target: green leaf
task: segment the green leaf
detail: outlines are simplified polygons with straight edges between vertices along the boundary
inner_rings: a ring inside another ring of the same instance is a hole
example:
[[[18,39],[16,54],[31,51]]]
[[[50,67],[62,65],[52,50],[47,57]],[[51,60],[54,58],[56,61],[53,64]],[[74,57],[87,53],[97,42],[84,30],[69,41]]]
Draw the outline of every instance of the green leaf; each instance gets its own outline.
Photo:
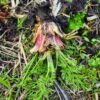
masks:
[[[69,23],[69,27],[67,29],[68,32],[75,30],[77,30],[83,27],[85,14],[84,12],[80,12],[82,13],[78,13],[71,17],[71,19],[70,17],[68,21]]]
[[[74,1],[72,0],[66,0],[67,2],[72,3]]]
[[[83,37],[86,42],[90,42],[89,38],[84,36],[85,37]]]
[[[100,43],[100,38],[96,39],[94,37],[91,41],[92,45],[96,45]]]
[[[100,58],[96,57],[95,59],[94,57],[88,60],[88,65],[91,67],[96,67],[96,68],[100,66]]]
[[[25,17],[21,18],[18,18],[18,22],[17,27],[19,30],[21,28],[25,20]]]
[[[10,86],[8,82],[1,77],[0,78],[0,84],[1,84],[6,87],[9,88],[10,88]]]
[[[8,2],[8,0],[0,0],[0,4],[7,4]]]

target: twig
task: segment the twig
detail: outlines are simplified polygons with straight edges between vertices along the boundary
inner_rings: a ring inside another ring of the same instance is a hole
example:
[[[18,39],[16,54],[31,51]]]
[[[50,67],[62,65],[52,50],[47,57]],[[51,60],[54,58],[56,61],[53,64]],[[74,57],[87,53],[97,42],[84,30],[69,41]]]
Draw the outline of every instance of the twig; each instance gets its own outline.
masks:
[[[95,100],[99,100],[98,93],[95,93]]]
[[[87,17],[87,21],[91,21],[97,19],[99,17],[96,15],[92,15],[94,16]]]
[[[65,93],[63,89],[62,91],[62,89],[56,80],[54,82],[57,88],[57,90],[58,88],[61,93],[64,99],[65,100],[69,100],[69,98]]]
[[[64,13],[61,13],[61,15],[66,16],[64,17],[70,18],[70,16]]]
[[[18,38],[20,38],[19,41],[19,46],[20,50],[23,55],[25,63],[26,64],[27,64],[27,60],[25,52],[23,46],[21,42],[21,36]]]
[[[56,86],[55,87],[55,88],[57,92],[60,99],[61,100],[62,100],[62,99],[58,90]]]

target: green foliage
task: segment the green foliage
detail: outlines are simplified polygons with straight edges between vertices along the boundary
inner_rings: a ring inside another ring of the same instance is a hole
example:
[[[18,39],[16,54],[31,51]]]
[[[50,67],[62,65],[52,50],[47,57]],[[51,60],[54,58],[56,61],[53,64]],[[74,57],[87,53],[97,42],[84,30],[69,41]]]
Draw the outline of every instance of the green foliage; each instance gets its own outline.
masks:
[[[17,27],[18,29],[22,28],[23,22],[25,21],[25,17],[23,18],[18,18]]]
[[[51,88],[53,85],[53,83],[55,79],[55,72],[52,59],[51,52],[48,52],[44,54],[44,56],[42,55],[34,54],[27,65],[24,68],[20,74],[19,78],[16,73],[13,75],[9,76],[7,72],[6,73],[6,69],[3,74],[3,71],[1,75],[2,76],[5,78],[3,80],[0,76],[0,83],[4,86],[8,88],[7,92],[8,94],[5,98],[8,100],[13,100],[13,98],[18,98],[19,95],[22,90],[24,95],[24,99],[31,100],[33,100],[34,97],[34,100],[42,100],[40,99],[44,98],[48,99],[49,96],[48,95],[52,93],[52,89]],[[12,84],[12,87],[9,88],[9,85]],[[5,79],[7,79],[7,82],[4,80]],[[15,90],[16,88],[16,94],[15,92],[14,88]],[[3,96],[0,93],[1,97]]]
[[[100,44],[100,38],[96,38],[98,39],[94,38],[91,40],[91,44],[95,46],[99,44]]]
[[[99,2],[100,4],[100,0],[96,0]]]
[[[29,100],[37,100],[46,99],[48,100],[49,94],[53,93],[52,92],[52,88],[54,84],[54,82],[56,78],[56,74],[55,73],[58,68],[61,73],[61,78],[66,85],[75,92],[79,90],[90,91],[94,86],[96,84],[97,76],[96,77],[97,72],[95,68],[88,67],[81,64],[78,64],[78,60],[77,60],[74,58],[73,58],[69,56],[74,54],[72,53],[66,53],[67,50],[66,50],[63,52],[59,50],[56,50],[56,55],[54,54],[53,56],[56,56],[55,63],[55,65],[54,64],[54,60],[52,59],[52,52],[49,51],[47,52],[43,55],[33,54],[29,61],[29,63],[25,66],[24,67],[20,74],[19,78],[16,73],[10,76],[6,73],[7,74],[3,73],[2,72],[2,76],[4,76],[4,79],[7,79],[7,82],[10,84],[14,83],[13,84],[11,88],[12,89],[8,89],[8,95],[6,98],[9,100],[14,100],[12,99],[16,97],[16,98],[20,96],[20,94],[21,90],[23,95],[24,93],[24,97],[22,98]],[[74,45],[73,48],[75,51]],[[54,66],[56,65],[56,69]],[[72,52],[74,50],[70,51]],[[15,90],[16,88],[16,92]]]
[[[88,65],[93,68],[99,68],[100,66],[100,57],[94,56],[96,57],[91,57],[88,61]]]
[[[59,64],[57,64],[61,69],[61,75],[62,79],[66,82],[66,86],[67,84],[73,91],[82,90],[80,89],[87,91],[89,91],[93,89],[91,88],[95,85],[96,81],[96,69],[94,69],[86,68],[86,67],[82,65],[78,65],[76,60],[71,58],[67,58],[61,51],[58,51],[57,54],[57,59],[58,57],[57,63]]]
[[[8,2],[8,0],[0,0],[0,4],[7,4]]]
[[[28,100],[32,100],[33,97],[36,100],[41,100],[43,98],[48,98],[48,96],[51,92],[52,91],[50,87],[52,87],[53,83],[55,79],[54,72],[55,71],[54,68],[52,58],[50,55],[50,52],[46,52],[48,53],[44,54],[44,56],[39,56],[39,58],[36,54],[32,59],[28,64],[29,65],[25,66],[22,72],[20,79],[21,79],[19,83],[17,94],[19,94],[19,89],[20,91],[22,87],[24,90],[25,95],[24,98],[26,98]],[[45,63],[46,61],[47,58],[47,63]]]
[[[35,100],[41,100],[43,98],[48,98],[49,93],[52,91],[50,87],[51,87],[53,83],[52,82],[54,81],[49,78],[45,78],[47,77],[40,75],[40,76],[37,80],[33,81],[35,80],[31,80],[33,79],[29,77],[28,79],[27,77],[27,79],[23,86],[25,94],[25,98],[29,100],[32,100],[33,97]]]
[[[66,0],[66,1],[71,3],[73,0]]]
[[[70,67],[72,66],[68,67],[66,65],[66,68],[63,68],[61,72],[62,72],[62,79],[66,81],[66,85],[67,83],[69,87],[70,85],[70,87],[74,92],[78,90],[83,90],[88,91],[92,90],[92,89],[96,83],[96,70],[95,69],[91,70],[92,69],[86,69],[86,68],[82,66]]]
[[[85,12],[80,12],[82,13],[78,13],[74,15],[70,18],[69,17],[68,23],[69,21],[69,27],[67,29],[68,32],[73,31],[74,29],[74,31],[78,30],[83,27],[84,23]]]
[[[0,84],[1,84],[6,87],[9,88],[10,88],[9,81],[8,83],[5,79],[4,81],[4,78],[0,77]]]

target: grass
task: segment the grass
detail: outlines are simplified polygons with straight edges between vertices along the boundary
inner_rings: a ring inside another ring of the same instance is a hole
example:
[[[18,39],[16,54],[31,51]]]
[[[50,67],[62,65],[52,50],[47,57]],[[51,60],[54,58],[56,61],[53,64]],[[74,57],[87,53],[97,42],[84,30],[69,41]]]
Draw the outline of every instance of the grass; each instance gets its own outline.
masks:
[[[92,68],[88,66],[87,67],[81,64],[78,64],[77,60],[76,60],[72,58],[67,54],[67,55],[61,51],[60,50],[56,50],[56,52],[53,56],[50,50],[43,55],[40,55],[36,54],[32,55],[32,57],[26,66],[25,65],[23,69],[20,73],[19,78],[17,73],[11,74],[11,76],[5,71],[1,73],[0,83],[6,88],[8,92],[6,93],[9,94],[5,97],[9,100],[13,100],[13,98],[17,98],[23,96],[24,99],[32,100],[33,97],[36,100],[41,100],[42,98],[49,99],[49,95],[53,93],[51,92],[54,91],[52,87],[54,87],[54,82],[56,79],[56,75],[55,73],[58,68],[61,74],[61,79],[64,84],[65,82],[67,86],[71,89],[74,93],[77,91],[83,90],[87,92],[89,91],[93,91],[93,87],[94,89],[96,82],[97,84],[97,72],[96,68]],[[52,57],[55,56],[56,58],[55,65],[54,65]],[[10,86],[12,84],[14,85]],[[9,86],[8,83],[10,84]]]

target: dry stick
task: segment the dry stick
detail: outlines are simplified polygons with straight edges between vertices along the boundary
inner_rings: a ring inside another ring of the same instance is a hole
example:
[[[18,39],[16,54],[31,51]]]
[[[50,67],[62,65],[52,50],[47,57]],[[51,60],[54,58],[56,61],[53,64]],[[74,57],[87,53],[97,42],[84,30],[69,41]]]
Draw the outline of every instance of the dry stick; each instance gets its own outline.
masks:
[[[64,17],[70,18],[70,15],[64,14],[66,13],[61,13],[61,15],[66,16]]]
[[[21,42],[21,36],[20,34],[19,41],[19,46],[20,50],[23,55],[25,63],[26,64],[27,64],[27,60],[25,52],[23,46]]]
[[[10,30],[8,28],[1,36],[0,34],[0,39],[2,39],[5,34]]]
[[[54,82],[57,88],[58,89],[59,89],[64,98],[64,100],[70,100],[68,96],[65,94],[64,90],[62,90],[62,89],[56,80]]]
[[[3,51],[11,53],[16,55],[16,50],[12,49],[14,48],[3,46],[4,45],[0,45],[0,49]]]
[[[100,19],[98,17],[96,25],[96,34],[99,34],[99,29]]]
[[[99,17],[96,15],[92,15],[94,16],[87,17],[87,21],[91,21],[97,19]]]
[[[24,58],[25,64],[27,64],[27,60],[24,49],[22,43],[20,43],[20,45],[21,53],[22,53]]]
[[[58,90],[56,86],[55,87],[55,88],[57,92],[60,99],[61,100],[62,100],[62,99]]]
[[[12,42],[4,40],[3,42],[2,40],[2,42],[11,46],[15,45],[17,42]],[[1,39],[0,41],[1,43]]]
[[[0,48],[0,52],[2,52],[8,55],[15,56],[13,57],[17,57],[17,54],[14,52],[6,48],[2,48],[2,46],[0,46],[1,50]]]
[[[26,8],[28,6],[32,3],[33,3],[33,0],[30,0],[32,1],[28,2],[24,8]]]
[[[0,51],[0,52],[2,55],[6,55],[10,57],[14,57],[17,58],[17,56],[3,51]]]
[[[9,64],[10,63],[14,64],[16,62],[12,61],[7,61],[0,59],[0,62],[7,63]]]
[[[16,61],[13,69],[13,76],[15,74],[16,70],[16,69],[19,65],[19,60],[17,63]]]
[[[95,100],[99,100],[99,98],[98,93],[95,93]]]

